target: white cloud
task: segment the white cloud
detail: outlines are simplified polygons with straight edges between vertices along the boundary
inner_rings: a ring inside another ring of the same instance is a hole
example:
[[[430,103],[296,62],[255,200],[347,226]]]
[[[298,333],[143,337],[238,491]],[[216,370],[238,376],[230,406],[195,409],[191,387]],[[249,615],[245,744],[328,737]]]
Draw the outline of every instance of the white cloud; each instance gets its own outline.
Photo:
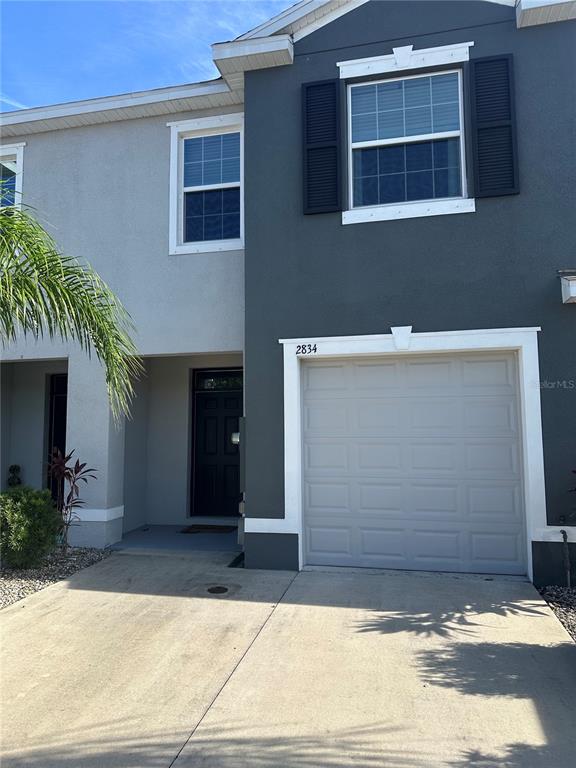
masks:
[[[27,109],[28,106],[10,97],[4,93],[0,93],[0,104],[4,104],[17,109]]]

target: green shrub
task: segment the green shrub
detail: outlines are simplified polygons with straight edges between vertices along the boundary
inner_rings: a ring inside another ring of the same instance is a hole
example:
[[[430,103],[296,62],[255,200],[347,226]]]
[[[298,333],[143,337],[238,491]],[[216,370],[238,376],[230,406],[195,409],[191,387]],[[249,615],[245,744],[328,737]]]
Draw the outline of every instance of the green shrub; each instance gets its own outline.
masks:
[[[61,520],[48,490],[35,490],[21,485],[0,494],[0,556],[2,564],[17,568],[31,567],[38,564],[44,556],[56,547],[57,537],[61,527]]]

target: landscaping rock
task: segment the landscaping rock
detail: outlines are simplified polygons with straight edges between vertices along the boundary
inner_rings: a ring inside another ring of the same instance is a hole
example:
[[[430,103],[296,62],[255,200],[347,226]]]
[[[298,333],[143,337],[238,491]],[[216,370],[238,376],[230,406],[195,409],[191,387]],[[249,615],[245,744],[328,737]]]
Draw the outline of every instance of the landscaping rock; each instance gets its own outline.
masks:
[[[540,590],[543,597],[548,603],[559,620],[563,625],[574,640],[576,641],[576,588],[572,588],[553,586],[549,586]]]
[[[110,550],[77,547],[69,549],[66,555],[58,551],[47,556],[42,564],[34,568],[24,569],[18,569],[4,568],[0,569],[0,608],[4,608],[23,598],[73,574],[82,569],[98,562],[109,556]]]

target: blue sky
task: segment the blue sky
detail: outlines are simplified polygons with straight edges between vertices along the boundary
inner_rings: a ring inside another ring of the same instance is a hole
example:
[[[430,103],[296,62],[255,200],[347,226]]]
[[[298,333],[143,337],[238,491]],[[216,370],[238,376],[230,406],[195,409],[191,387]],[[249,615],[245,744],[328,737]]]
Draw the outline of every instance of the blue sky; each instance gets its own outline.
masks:
[[[293,4],[295,0],[94,0],[3,0],[1,15],[0,110],[4,111],[198,81],[218,76],[211,62],[210,43],[232,39]]]

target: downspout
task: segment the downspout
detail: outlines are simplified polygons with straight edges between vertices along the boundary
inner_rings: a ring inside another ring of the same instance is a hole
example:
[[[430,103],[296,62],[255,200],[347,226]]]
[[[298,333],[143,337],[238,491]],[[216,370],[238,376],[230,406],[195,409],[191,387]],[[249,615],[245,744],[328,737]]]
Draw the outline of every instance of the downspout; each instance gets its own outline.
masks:
[[[560,532],[562,536],[563,540],[563,562],[565,570],[566,578],[566,586],[571,589],[571,566],[570,553],[568,541],[568,536],[566,530],[562,529]]]

